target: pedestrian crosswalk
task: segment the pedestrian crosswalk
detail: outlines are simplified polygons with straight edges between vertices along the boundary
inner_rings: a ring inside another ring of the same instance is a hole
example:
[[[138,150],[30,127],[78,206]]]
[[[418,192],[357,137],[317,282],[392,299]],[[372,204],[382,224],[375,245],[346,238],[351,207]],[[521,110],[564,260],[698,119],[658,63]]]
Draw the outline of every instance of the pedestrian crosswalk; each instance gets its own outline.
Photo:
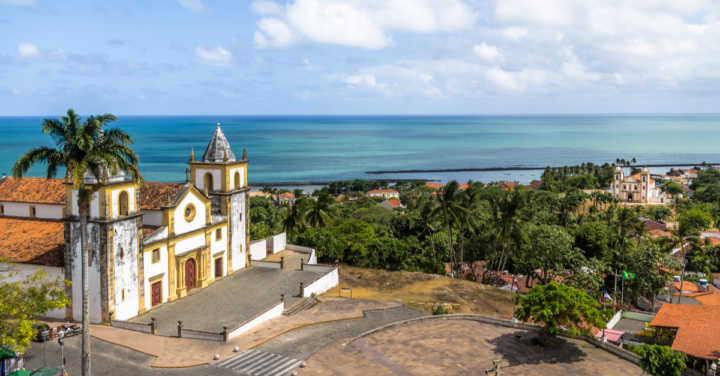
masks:
[[[257,350],[248,350],[230,358],[214,363],[215,366],[232,370],[243,376],[284,376],[289,375],[296,367],[300,365],[301,361],[296,359],[286,357],[273,353]]]

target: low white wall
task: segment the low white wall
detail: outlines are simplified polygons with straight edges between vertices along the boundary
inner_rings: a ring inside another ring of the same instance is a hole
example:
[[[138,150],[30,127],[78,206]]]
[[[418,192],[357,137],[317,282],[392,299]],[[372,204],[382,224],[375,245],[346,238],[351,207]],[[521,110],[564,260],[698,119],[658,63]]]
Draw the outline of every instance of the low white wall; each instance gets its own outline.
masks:
[[[279,262],[263,261],[252,261],[251,266],[254,267],[259,267],[276,269],[280,269],[280,265],[281,266]]]
[[[250,260],[261,260],[267,257],[267,242],[264,238],[260,240],[254,241],[250,243]]]
[[[34,206],[36,209],[36,214],[35,218],[50,219],[63,219],[63,211],[64,205],[43,204],[8,202],[0,202],[3,207],[4,216],[19,217],[30,217],[30,206]]]
[[[0,263],[0,283],[9,283],[27,279],[29,276],[34,275],[37,271],[42,270],[46,272],[45,280],[50,281],[59,280],[61,284],[64,279],[64,268],[60,267],[47,266],[15,263]],[[45,316],[56,319],[65,320],[65,308],[60,308],[48,312]]]
[[[623,311],[621,310],[619,311],[617,311],[613,317],[609,320],[606,326],[606,329],[613,329],[621,319]]]
[[[325,292],[338,285],[339,281],[338,268],[336,267],[319,279],[310,284],[304,288],[303,293],[303,297],[310,297],[314,293],[315,295],[319,295]]]
[[[316,264],[317,262],[316,258],[315,249],[308,247],[301,246],[289,244],[287,244],[285,249],[290,250],[295,252],[306,253],[309,257],[305,259],[307,264]]]
[[[285,249],[286,245],[286,233],[284,232],[273,236],[267,239],[267,243],[268,251],[273,254],[281,251]]]
[[[309,265],[305,265],[304,268],[305,271],[309,271],[317,273],[324,274],[331,272],[332,270],[338,268],[334,265],[318,264],[313,264]]]
[[[246,322],[236,329],[229,333],[228,340],[236,337],[267,321],[271,319],[276,318],[281,316],[284,310],[284,302],[279,302],[279,303],[263,313],[250,320]]]

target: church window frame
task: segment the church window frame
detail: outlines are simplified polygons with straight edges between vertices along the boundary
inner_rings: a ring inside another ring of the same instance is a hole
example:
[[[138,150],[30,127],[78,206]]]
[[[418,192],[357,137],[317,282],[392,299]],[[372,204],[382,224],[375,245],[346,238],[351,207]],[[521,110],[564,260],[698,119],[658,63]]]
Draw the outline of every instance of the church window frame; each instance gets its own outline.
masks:
[[[4,205],[2,204],[0,204],[0,216],[4,216],[5,212],[4,214]]]
[[[189,203],[185,208],[183,212],[185,221],[188,222],[192,222],[195,217],[196,213],[196,209],[194,205],[195,204]]]
[[[234,174],[234,186],[236,190],[241,188],[241,179],[239,171],[236,171]]]
[[[124,190],[119,193],[118,198],[118,214],[121,216],[125,216],[129,215],[129,196],[128,191]]]
[[[222,240],[222,229],[218,228],[220,229],[216,229],[215,234],[215,240],[218,241]]]
[[[214,178],[212,173],[207,171],[204,175],[204,180],[203,180],[205,191],[209,193],[214,191]]]
[[[38,215],[37,214],[36,207],[34,205],[30,205],[32,206],[29,206],[29,217],[34,218]]]
[[[158,248],[152,250],[152,263],[154,264],[159,262],[160,260],[160,249]]]

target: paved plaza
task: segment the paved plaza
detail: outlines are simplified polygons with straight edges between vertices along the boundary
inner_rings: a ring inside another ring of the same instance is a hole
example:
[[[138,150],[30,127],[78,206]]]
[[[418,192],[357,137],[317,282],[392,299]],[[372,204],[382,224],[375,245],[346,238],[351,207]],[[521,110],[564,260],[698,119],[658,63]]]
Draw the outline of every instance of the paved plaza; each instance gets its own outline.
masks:
[[[345,344],[338,342],[328,346],[309,358],[306,367],[299,370],[300,376],[322,375],[481,375],[492,366],[492,360],[498,361],[503,375],[643,375],[640,368],[584,341],[564,339],[555,347],[544,347],[532,344],[530,337],[535,335],[526,331],[467,320],[428,320],[390,328]]]
[[[229,275],[206,288],[193,291],[187,296],[172,302],[164,304],[130,320],[137,323],[151,323],[151,316],[157,320],[160,335],[169,336],[177,336],[177,321],[181,319],[184,328],[214,332],[221,332],[224,326],[233,328],[270,308],[272,304],[279,302],[281,294],[285,294],[285,308],[289,307],[299,299],[299,282],[307,284],[320,277],[320,273],[295,270],[284,270],[256,267],[251,268]]]

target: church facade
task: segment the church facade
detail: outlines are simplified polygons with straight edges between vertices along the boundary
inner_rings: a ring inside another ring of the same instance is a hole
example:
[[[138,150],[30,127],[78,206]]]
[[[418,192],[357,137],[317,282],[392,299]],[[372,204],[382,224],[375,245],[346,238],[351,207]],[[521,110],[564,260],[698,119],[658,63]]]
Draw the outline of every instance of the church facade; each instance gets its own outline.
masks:
[[[202,157],[197,160],[191,150],[185,183],[134,183],[121,174],[99,178],[86,177],[86,182],[100,187],[91,197],[90,216],[88,223],[90,316],[91,322],[106,322],[112,320],[125,320],[143,313],[153,307],[186,296],[190,290],[206,287],[224,276],[249,266],[249,209],[247,169],[248,161],[244,150],[241,158],[236,158],[219,124]],[[65,289],[73,304],[65,310],[63,319],[80,320],[82,303],[80,223],[77,192],[71,184],[60,179],[6,178],[0,184],[0,257],[21,264],[25,263],[61,269],[65,279],[73,282]],[[17,245],[22,238],[25,244]]]
[[[663,203],[666,199],[665,195],[650,176],[650,172],[647,168],[643,168],[640,172],[632,175],[626,176],[622,167],[616,167],[611,190],[613,197],[625,202],[646,204],[651,203]]]

